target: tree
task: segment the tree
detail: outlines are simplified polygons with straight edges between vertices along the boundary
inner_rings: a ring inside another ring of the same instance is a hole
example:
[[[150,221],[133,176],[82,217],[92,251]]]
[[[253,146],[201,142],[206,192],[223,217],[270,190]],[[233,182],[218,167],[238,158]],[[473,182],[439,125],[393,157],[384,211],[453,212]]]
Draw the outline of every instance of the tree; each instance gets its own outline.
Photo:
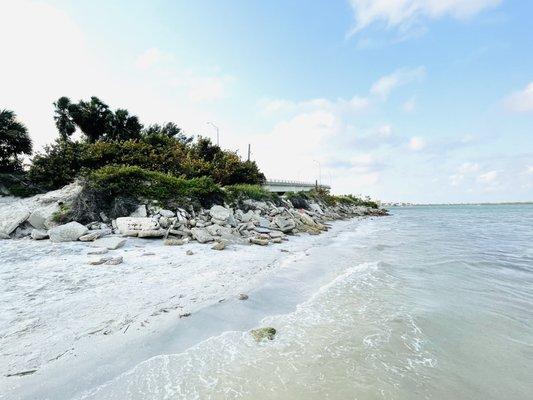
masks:
[[[62,140],[67,140],[75,131],[76,125],[72,118],[70,114],[69,108],[72,104],[68,97],[60,97],[57,102],[53,103],[55,108],[54,113],[54,119],[59,132],[60,136]]]
[[[54,103],[55,109],[55,114],[54,118],[62,140],[68,138],[75,132],[76,126],[85,135],[89,142],[93,143],[99,140],[123,140],[136,139],[140,138],[143,127],[136,116],[130,115],[128,111],[124,109],[117,109],[114,113],[106,103],[102,102],[99,98],[92,96],[89,102],[81,100],[77,103],[72,103],[68,97],[61,97],[58,101]]]
[[[193,138],[185,135],[181,129],[173,122],[169,122],[163,125],[155,124],[150,125],[144,132],[144,135],[148,137],[163,136],[173,138],[182,144],[186,145],[192,142]]]
[[[25,125],[16,120],[16,114],[11,110],[0,110],[0,172],[13,172],[22,170],[22,163],[19,157],[21,154],[31,155],[32,151],[32,142],[29,136]]]

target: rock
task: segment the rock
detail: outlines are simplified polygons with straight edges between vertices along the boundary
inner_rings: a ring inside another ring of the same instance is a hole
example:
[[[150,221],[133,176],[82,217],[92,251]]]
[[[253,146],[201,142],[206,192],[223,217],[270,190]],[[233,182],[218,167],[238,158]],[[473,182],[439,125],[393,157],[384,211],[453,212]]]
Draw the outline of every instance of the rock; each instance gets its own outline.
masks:
[[[171,246],[177,246],[182,245],[184,244],[183,240],[174,238],[168,238],[164,240],[164,245]]]
[[[315,221],[306,213],[305,212],[301,212],[299,215],[301,219],[304,224],[312,226],[316,226],[317,225]]]
[[[45,207],[41,207],[33,211],[29,216],[28,221],[33,227],[37,229],[46,230],[52,228],[54,224],[52,220],[54,212],[56,212],[59,208],[56,204],[52,204]]]
[[[92,250],[86,253],[89,255],[100,255],[108,253],[110,251],[106,248],[101,248],[99,249]]]
[[[174,211],[168,210],[163,209],[159,211],[159,213],[162,217],[169,218],[174,217],[175,215]]]
[[[270,231],[269,234],[270,237],[273,238],[281,238],[283,235],[283,233],[279,231]]]
[[[205,243],[210,242],[214,240],[212,236],[208,233],[206,229],[196,227],[191,229],[191,233],[194,239],[195,239],[200,243]]]
[[[212,245],[212,249],[215,250],[223,250],[227,247],[226,246],[225,242],[217,242],[213,247]]]
[[[276,216],[273,221],[282,232],[285,233],[291,232],[296,226],[294,220],[285,218],[280,216]]]
[[[0,233],[0,239],[10,239],[10,236],[1,232]]]
[[[31,233],[31,238],[35,240],[41,240],[46,239],[50,236],[48,234],[45,230],[39,229],[33,229]]]
[[[105,265],[117,265],[122,263],[123,261],[123,257],[121,256],[117,256],[119,257],[112,257],[105,261]]]
[[[224,223],[226,223],[231,214],[230,210],[222,206],[218,205],[213,205],[209,211],[210,216],[215,219],[220,221],[224,221]]]
[[[161,228],[166,229],[170,227],[173,223],[173,221],[168,217],[163,216],[159,218],[159,223],[161,227]]]
[[[138,235],[136,235],[140,238],[159,238],[165,236],[166,232],[165,230],[161,229],[155,229],[153,230],[142,230],[138,231]]]
[[[251,243],[259,245],[264,246],[268,245],[269,241],[268,240],[254,237],[250,238],[250,240]]]
[[[23,224],[19,225],[11,235],[11,237],[17,239],[25,237],[31,236],[31,233],[34,228],[26,221]]]
[[[147,212],[146,205],[139,205],[136,209],[135,211],[130,214],[130,217],[137,218],[143,218],[147,217]]]
[[[80,237],[79,240],[83,242],[88,242],[96,240],[99,237],[97,233],[96,232],[93,232],[89,233]]]
[[[117,230],[121,233],[128,231],[155,230],[160,228],[160,226],[157,220],[152,218],[136,217],[121,217],[116,219],[116,224]]]
[[[103,238],[100,238],[94,241],[91,245],[91,246],[96,247],[100,247],[105,248],[109,250],[114,250],[121,247],[126,243],[126,239],[118,237],[107,237]]]
[[[265,328],[260,328],[252,330],[250,332],[253,338],[258,342],[259,342],[266,339],[267,340],[273,340],[277,332],[275,328],[269,327],[263,327]]]
[[[314,203],[309,203],[309,207],[311,210],[312,211],[319,214],[324,214],[323,210],[322,209],[318,204]]]
[[[240,293],[238,299],[241,300],[246,300],[250,297],[246,294]]]
[[[88,230],[85,226],[77,222],[69,222],[69,223],[51,228],[48,232],[51,242],[61,242],[76,241],[82,236],[86,234]]]
[[[283,242],[282,238],[278,237],[276,238],[271,239],[271,242],[277,244],[281,243]]]
[[[249,210],[248,212],[242,215],[241,220],[241,221],[246,223],[251,221],[255,214],[254,215],[253,211]]]
[[[8,236],[20,225],[27,220],[30,215],[30,211],[28,209],[19,207],[15,208],[11,207],[7,207],[0,209],[0,233]]]
[[[110,259],[107,257],[103,257],[105,258],[98,258],[89,260],[88,263],[90,265],[99,265],[103,264]]]
[[[109,218],[107,216],[104,212],[100,212],[99,217],[100,215],[101,220],[106,223],[109,222]]]
[[[260,227],[255,227],[254,230],[259,233],[264,234],[269,234],[271,232],[270,229],[259,226]]]
[[[232,229],[216,224],[212,224],[214,225],[207,226],[206,229],[209,233],[210,234],[214,236],[218,236],[232,234]]]
[[[193,251],[189,250],[187,250],[186,253],[186,255],[190,256],[194,254]]]

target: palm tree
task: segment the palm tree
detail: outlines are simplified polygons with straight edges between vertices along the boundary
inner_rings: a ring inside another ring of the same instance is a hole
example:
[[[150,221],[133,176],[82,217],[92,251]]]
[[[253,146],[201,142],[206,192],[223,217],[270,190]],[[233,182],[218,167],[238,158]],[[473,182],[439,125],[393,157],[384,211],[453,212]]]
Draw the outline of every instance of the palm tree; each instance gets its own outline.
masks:
[[[24,124],[16,120],[16,114],[12,111],[4,109],[0,111],[0,172],[9,172],[20,171],[22,168],[22,163],[19,157],[22,154],[31,155],[32,151],[32,141],[28,134],[27,129]]]

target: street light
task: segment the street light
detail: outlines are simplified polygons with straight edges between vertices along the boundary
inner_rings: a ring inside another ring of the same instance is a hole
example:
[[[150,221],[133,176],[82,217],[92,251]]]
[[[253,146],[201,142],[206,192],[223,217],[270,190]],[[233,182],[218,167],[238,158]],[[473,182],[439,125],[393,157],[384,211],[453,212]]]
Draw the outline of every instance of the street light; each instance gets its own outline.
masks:
[[[219,129],[215,124],[211,122],[207,122],[207,125],[211,125],[212,126],[216,129],[217,139],[217,146],[219,146]]]
[[[312,160],[317,163],[319,170],[319,178],[318,182],[320,186],[321,184],[321,165],[319,161],[315,160]]]

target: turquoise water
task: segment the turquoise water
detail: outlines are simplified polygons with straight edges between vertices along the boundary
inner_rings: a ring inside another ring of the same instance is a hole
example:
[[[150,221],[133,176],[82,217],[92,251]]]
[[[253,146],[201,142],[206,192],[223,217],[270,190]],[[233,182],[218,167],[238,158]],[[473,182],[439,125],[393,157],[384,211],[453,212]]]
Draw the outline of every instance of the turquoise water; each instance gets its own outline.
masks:
[[[429,206],[392,209],[392,217],[344,223],[337,233],[321,246],[309,249],[303,258],[297,258],[297,273],[281,277],[252,294],[243,311],[232,329],[223,331],[181,352],[164,354],[148,360],[110,382],[81,397],[99,399],[380,399],[530,399],[533,395],[533,205],[496,206]],[[279,333],[274,341],[257,344],[248,335],[246,321],[252,321],[254,315],[262,317],[261,325],[275,326]]]

